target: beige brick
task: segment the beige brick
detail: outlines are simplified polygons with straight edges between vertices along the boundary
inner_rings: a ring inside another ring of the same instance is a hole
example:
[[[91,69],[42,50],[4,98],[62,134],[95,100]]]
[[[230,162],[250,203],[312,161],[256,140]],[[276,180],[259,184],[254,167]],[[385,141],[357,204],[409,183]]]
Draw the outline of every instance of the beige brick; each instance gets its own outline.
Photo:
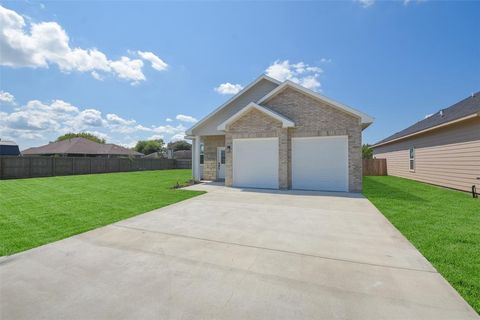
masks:
[[[358,192],[362,190],[361,127],[359,118],[292,89],[287,89],[265,103],[265,106],[287,117],[295,122],[295,128],[282,128],[281,122],[255,109],[249,111],[226,128],[226,133],[223,140],[219,136],[211,137],[205,137],[205,156],[204,177],[212,180],[216,179],[216,147],[221,145],[232,146],[233,139],[244,138],[256,138],[279,137],[279,185],[281,189],[291,188],[291,137],[329,136],[338,135],[348,135],[348,145],[349,157],[348,161],[349,173],[349,191]],[[225,185],[232,186],[233,174],[232,157],[235,150],[226,148],[226,172]]]
[[[202,136],[204,147],[204,156],[203,175],[203,179],[208,180],[217,180],[217,147],[225,146],[225,136]]]
[[[288,129],[288,159],[287,163],[288,181],[288,186],[291,187],[291,137],[297,137],[343,135],[348,135],[348,146],[349,158],[348,162],[349,170],[349,191],[354,192],[360,192],[362,189],[362,170],[361,147],[361,124],[359,118],[299,92],[288,88],[267,102],[265,106],[287,117],[295,122],[295,128]]]

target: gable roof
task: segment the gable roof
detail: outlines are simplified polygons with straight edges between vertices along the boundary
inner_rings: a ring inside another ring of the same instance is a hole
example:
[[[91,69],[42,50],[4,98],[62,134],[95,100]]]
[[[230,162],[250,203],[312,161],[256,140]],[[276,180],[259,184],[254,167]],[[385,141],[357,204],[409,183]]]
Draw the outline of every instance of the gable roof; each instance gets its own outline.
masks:
[[[43,146],[30,148],[22,151],[22,155],[31,155],[54,154],[83,154],[110,155],[139,156],[144,154],[113,144],[102,144],[83,138],[78,137],[76,138],[68,139],[48,144]]]
[[[268,76],[264,74],[263,74],[253,81],[239,92],[232,97],[220,106],[214,110],[209,114],[203,118],[190,128],[186,130],[186,134],[188,135],[192,135],[192,131],[200,126],[207,121],[207,120],[220,111],[225,108],[240,97],[246,92],[250,89],[256,85],[261,81],[264,80],[268,81],[277,85],[281,84],[280,83],[279,81]]]
[[[376,143],[371,147],[375,147],[399,140],[428,131],[435,129],[439,127],[451,124],[456,122],[465,120],[473,117],[480,116],[480,91],[445,109],[443,109],[403,130],[392,135]]]
[[[304,87],[289,80],[287,80],[284,82],[258,101],[259,104],[263,103],[271,99],[288,88],[291,88],[302,93],[322,102],[326,102],[331,106],[360,118],[362,123],[362,128],[364,129],[374,122],[374,118],[364,113],[359,111],[339,102],[333,100],[329,98],[311,90]]]
[[[286,117],[275,112],[263,106],[261,106],[253,102],[251,102],[245,107],[240,110],[218,126],[218,130],[225,130],[226,126],[234,122],[240,118],[250,110],[255,109],[266,114],[282,123],[283,128],[292,127],[294,126],[294,122]]]

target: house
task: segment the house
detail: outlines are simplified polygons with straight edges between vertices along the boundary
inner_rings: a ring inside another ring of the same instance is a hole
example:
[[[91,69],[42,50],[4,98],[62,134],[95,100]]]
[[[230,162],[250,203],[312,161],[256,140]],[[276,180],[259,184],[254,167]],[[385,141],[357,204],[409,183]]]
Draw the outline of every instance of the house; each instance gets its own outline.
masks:
[[[387,159],[388,174],[464,191],[471,191],[472,185],[480,183],[480,158],[480,91],[469,97],[420,121],[409,127],[384,139],[373,145],[374,157]]]
[[[0,140],[0,156],[18,156],[20,153],[18,145],[15,142],[11,141],[4,140]]]
[[[362,131],[373,122],[373,118],[359,111],[303,87],[290,81],[280,82],[267,76],[262,75],[187,131],[187,138],[193,141],[192,156],[193,176],[195,180],[223,180],[227,186],[258,188],[316,190],[343,191],[358,192],[362,190],[362,177],[361,140]]]
[[[113,144],[102,144],[83,138],[78,137],[76,138],[68,139],[57,142],[50,143],[43,146],[30,148],[22,151],[22,156],[58,156],[81,157],[105,157],[109,158],[114,157],[141,157],[143,154],[121,146]]]

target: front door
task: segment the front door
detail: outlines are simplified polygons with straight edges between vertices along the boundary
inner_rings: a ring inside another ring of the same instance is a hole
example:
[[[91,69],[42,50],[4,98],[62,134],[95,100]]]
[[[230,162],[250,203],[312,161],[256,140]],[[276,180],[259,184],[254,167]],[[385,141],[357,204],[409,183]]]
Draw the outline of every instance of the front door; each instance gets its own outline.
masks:
[[[225,147],[217,147],[217,179],[225,179]]]

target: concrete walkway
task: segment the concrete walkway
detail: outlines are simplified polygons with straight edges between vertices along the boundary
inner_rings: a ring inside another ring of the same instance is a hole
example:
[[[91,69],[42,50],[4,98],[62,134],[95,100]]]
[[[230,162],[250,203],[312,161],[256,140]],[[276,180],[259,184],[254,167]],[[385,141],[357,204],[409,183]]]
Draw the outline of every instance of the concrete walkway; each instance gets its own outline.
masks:
[[[89,232],[15,255],[0,260],[0,319],[333,319],[480,319],[472,309],[426,260],[376,209],[369,201],[356,194],[293,192],[277,192],[229,189],[213,185],[202,185],[193,187],[209,189],[207,194]]]

